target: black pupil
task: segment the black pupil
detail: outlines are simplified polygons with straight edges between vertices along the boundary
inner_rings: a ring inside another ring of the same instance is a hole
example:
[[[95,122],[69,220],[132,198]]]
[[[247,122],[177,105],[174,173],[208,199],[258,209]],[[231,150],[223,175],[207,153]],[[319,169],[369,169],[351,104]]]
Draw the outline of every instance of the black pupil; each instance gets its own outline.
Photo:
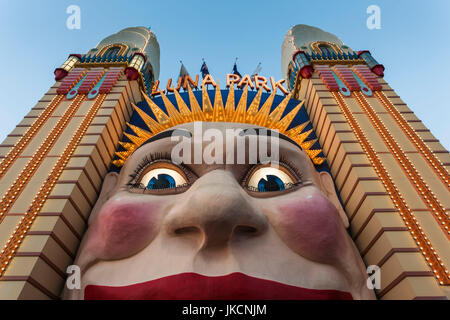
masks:
[[[157,178],[153,177],[149,182],[147,186],[150,189],[160,189],[175,188],[176,184],[174,179],[170,175],[164,174],[158,174]]]
[[[274,175],[267,175],[266,177],[267,179],[262,178],[258,183],[258,191],[261,192],[280,191],[285,190],[285,185],[282,180],[278,177]]]

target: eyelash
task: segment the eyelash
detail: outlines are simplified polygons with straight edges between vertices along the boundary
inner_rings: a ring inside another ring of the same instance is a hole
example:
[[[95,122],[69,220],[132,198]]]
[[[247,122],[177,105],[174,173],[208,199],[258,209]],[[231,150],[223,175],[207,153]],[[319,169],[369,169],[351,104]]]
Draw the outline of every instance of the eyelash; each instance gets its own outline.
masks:
[[[294,187],[301,185],[303,183],[300,181],[296,183],[284,183],[284,190],[288,190]],[[259,192],[258,188],[253,187],[251,186],[246,186],[247,190],[254,192]]]

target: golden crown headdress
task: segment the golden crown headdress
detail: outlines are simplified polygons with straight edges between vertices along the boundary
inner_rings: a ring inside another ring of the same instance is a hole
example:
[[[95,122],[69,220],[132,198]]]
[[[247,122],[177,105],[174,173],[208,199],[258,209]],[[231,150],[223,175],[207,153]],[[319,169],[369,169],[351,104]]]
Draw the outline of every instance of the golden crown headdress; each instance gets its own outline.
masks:
[[[231,122],[251,124],[278,131],[296,142],[308,155],[315,165],[321,165],[325,160],[321,148],[317,148],[315,135],[312,129],[306,129],[309,124],[309,120],[290,128],[292,122],[303,106],[304,101],[299,103],[283,117],[292,94],[288,94],[271,112],[276,90],[274,90],[260,108],[262,92],[261,87],[247,108],[248,85],[244,89],[236,107],[234,87],[231,86],[224,106],[221,90],[217,81],[213,105],[204,85],[202,89],[202,108],[189,85],[187,86],[189,98],[190,109],[176,88],[174,92],[177,109],[165,94],[161,93],[162,100],[167,112],[163,111],[148,95],[142,92],[144,98],[154,115],[154,118],[133,103],[133,107],[145,125],[138,126],[127,122],[128,132],[124,131],[124,137],[129,141],[121,141],[122,150],[115,152],[116,156],[112,163],[118,168],[122,167],[127,158],[138,148],[151,137],[160,132],[177,125],[196,121],[219,122]]]

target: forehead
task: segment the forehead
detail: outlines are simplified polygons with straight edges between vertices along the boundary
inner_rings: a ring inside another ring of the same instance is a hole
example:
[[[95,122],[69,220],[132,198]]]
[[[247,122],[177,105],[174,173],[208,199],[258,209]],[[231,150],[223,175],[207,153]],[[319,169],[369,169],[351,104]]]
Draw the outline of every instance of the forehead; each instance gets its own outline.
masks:
[[[200,141],[193,140],[193,143],[202,142],[211,142],[211,136],[219,139],[224,142],[228,139],[245,139],[245,137],[270,138],[269,140],[279,144],[278,139],[284,140],[301,149],[301,147],[294,141],[290,138],[280,133],[276,130],[272,130],[267,128],[248,124],[224,122],[192,122],[179,125],[164,131],[147,140],[144,144],[150,143],[167,138],[182,136],[189,138],[200,138]]]
[[[239,129],[244,130],[250,128],[261,128],[262,130],[262,127],[250,124],[239,123],[229,122],[191,122],[189,123],[181,124],[172,128],[173,129],[184,129],[189,131],[192,132],[194,131],[194,126],[200,124],[205,130],[210,129],[216,129],[221,131],[225,133],[226,129]]]
[[[188,138],[188,143],[195,144],[208,144],[213,142],[217,144],[223,144],[232,143],[236,140],[260,140],[258,147],[265,141],[271,147],[295,148],[302,152],[302,148],[294,141],[290,138],[280,133],[276,130],[272,130],[267,128],[248,124],[224,122],[192,122],[179,125],[159,133],[147,140],[138,150],[144,148],[149,144],[154,148],[159,148],[170,147],[174,145],[174,141],[179,142],[181,137]]]

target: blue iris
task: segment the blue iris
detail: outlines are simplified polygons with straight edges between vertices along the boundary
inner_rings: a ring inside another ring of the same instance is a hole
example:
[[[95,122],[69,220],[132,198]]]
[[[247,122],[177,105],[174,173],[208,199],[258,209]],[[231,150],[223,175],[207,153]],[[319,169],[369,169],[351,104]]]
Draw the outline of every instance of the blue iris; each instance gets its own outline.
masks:
[[[147,186],[148,189],[161,189],[174,188],[176,187],[176,183],[173,177],[167,174],[158,174],[157,177],[153,177],[149,182]]]
[[[258,183],[258,191],[261,192],[280,191],[285,190],[285,185],[282,180],[278,177],[274,175],[268,175],[266,176],[267,180],[263,178],[262,177]]]

